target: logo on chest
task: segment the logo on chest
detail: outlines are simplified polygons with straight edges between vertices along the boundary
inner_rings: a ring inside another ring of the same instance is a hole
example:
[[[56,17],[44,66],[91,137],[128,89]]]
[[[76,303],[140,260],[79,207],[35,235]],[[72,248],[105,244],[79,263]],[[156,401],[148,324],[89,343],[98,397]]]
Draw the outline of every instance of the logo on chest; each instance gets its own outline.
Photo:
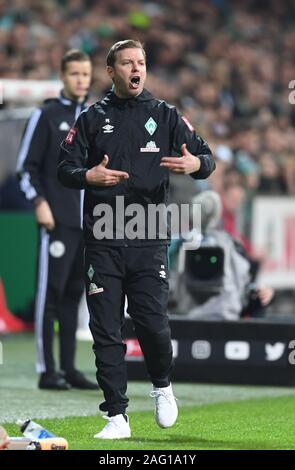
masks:
[[[145,128],[151,136],[153,135],[157,128],[157,124],[156,123],[152,117],[151,116],[145,124]]]
[[[62,121],[64,122],[61,122],[58,128],[61,131],[68,131],[70,130],[70,126],[66,121]]]
[[[105,125],[101,128],[103,129],[103,133],[112,133],[114,130],[114,125],[113,127],[110,123],[110,119],[106,118],[105,121]]]
[[[153,141],[149,141],[148,143],[147,141],[146,147],[144,147],[140,148],[140,152],[159,152],[160,150],[160,148],[156,147],[156,143]]]

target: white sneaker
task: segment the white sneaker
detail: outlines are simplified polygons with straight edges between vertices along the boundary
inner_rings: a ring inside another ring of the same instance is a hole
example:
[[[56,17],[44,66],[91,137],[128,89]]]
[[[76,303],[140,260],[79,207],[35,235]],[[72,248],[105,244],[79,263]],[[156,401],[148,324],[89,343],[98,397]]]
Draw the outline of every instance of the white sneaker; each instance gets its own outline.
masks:
[[[127,422],[122,414],[118,414],[118,415],[110,417],[104,415],[103,418],[108,420],[108,423],[104,427],[102,431],[94,435],[94,438],[105,439],[122,439],[131,437],[131,432],[129,424],[129,419],[127,416]]]
[[[178,414],[178,410],[176,402],[176,398],[174,397],[172,388],[171,383],[168,387],[162,388],[153,387],[153,391],[150,392],[150,396],[155,399],[155,419],[158,425],[162,428],[167,428],[173,426],[176,421]]]

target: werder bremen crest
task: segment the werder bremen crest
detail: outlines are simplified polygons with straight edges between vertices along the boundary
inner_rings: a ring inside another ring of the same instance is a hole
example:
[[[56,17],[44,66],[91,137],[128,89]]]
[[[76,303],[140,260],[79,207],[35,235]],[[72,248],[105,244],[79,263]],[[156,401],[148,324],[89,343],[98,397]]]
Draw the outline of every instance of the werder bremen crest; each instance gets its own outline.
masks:
[[[94,270],[91,264],[90,265],[87,273],[90,280],[91,281],[92,281],[94,274],[95,271]]]
[[[151,136],[153,135],[157,128],[157,124],[156,123],[152,117],[151,116],[145,124],[145,127],[147,131],[148,131]]]

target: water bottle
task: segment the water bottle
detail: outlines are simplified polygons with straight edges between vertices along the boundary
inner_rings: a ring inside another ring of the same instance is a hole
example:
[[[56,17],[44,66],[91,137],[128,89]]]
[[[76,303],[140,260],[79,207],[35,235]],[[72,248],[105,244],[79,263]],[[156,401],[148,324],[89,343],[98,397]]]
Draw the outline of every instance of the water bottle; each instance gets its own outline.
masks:
[[[20,429],[24,436],[33,439],[44,439],[48,438],[57,437],[52,433],[47,430],[37,423],[29,419],[30,420],[21,421],[23,420],[18,420],[17,423],[20,427]]]

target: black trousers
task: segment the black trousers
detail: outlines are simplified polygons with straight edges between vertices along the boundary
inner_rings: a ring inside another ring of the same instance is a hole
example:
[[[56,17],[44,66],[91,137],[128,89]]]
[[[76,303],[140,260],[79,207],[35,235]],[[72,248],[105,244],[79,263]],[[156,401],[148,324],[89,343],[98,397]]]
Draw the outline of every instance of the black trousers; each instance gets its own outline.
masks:
[[[97,380],[104,394],[105,401],[99,406],[102,411],[107,411],[110,416],[125,412],[128,402],[126,394],[127,386],[126,364],[124,359],[126,347],[122,340],[121,332],[124,321],[124,303],[126,294],[128,301],[128,312],[133,321],[138,340],[144,355],[148,373],[153,384],[159,387],[169,386],[170,380],[170,374],[172,366],[172,353],[171,336],[167,313],[168,290],[167,255],[167,246],[131,247],[113,247],[91,246],[86,248],[85,259],[86,296],[90,315],[90,327],[94,340],[93,348],[96,358]]]
[[[70,228],[58,224],[52,232],[47,232],[44,227],[40,227],[40,243],[38,263],[38,278],[35,311],[35,330],[37,350],[37,372],[42,373],[55,371],[55,363],[53,351],[54,327],[54,320],[58,320],[59,326],[59,335],[60,369],[70,373],[74,368],[76,345],[76,334],[79,302],[84,288],[83,275],[83,269],[84,247],[82,230]]]

